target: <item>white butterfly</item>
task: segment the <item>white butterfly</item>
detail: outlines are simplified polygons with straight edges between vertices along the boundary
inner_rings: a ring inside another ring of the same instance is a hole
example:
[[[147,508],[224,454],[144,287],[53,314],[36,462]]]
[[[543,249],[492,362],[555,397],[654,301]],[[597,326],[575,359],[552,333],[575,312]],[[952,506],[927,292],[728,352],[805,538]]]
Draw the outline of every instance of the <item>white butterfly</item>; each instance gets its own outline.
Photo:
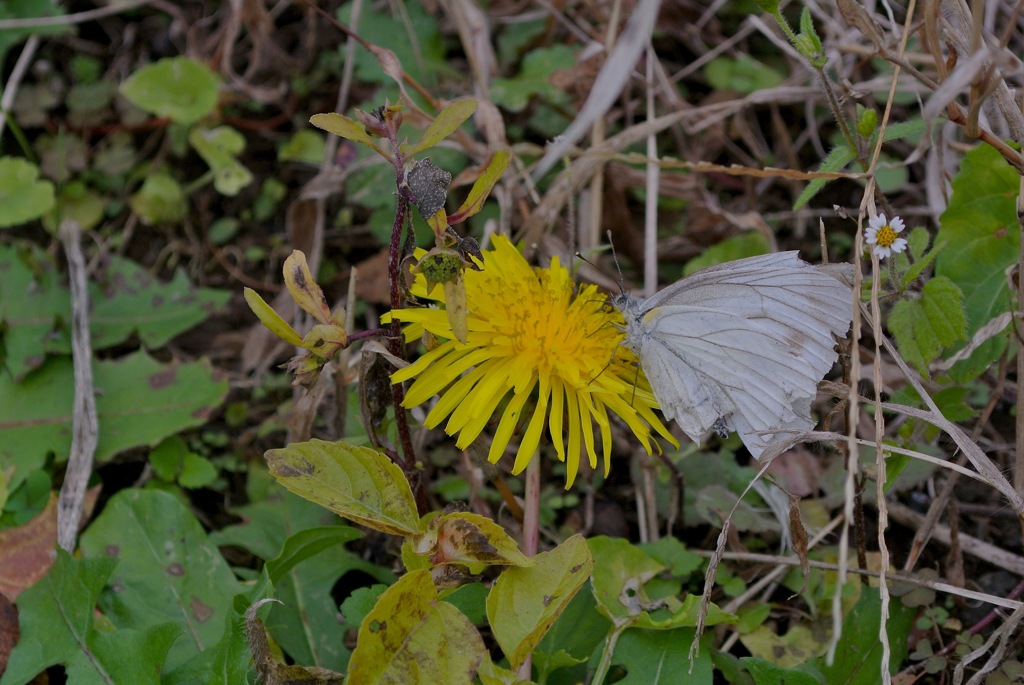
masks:
[[[626,345],[636,352],[665,416],[676,421],[690,438],[699,443],[701,435],[714,428],[721,436],[735,430],[755,459],[769,446],[788,437],[783,431],[812,429],[814,424],[810,417],[810,403],[815,397],[817,383],[832,367],[837,358],[833,334],[845,337],[852,319],[852,287],[839,278],[852,282],[851,265],[813,266],[799,259],[796,252],[783,252],[729,262],[703,269],[664,289],[645,301],[624,295],[615,299],[626,321]]]

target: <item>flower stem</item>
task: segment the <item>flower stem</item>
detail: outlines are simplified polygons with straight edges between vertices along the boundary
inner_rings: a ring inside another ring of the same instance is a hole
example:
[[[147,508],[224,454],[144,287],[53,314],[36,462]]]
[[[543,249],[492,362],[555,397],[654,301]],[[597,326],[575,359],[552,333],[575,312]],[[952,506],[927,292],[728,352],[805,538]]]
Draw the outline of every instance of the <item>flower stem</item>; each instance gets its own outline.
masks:
[[[524,513],[522,539],[522,551],[527,556],[535,556],[538,548],[539,530],[540,474],[540,454],[535,454],[526,467],[526,477],[524,503]],[[532,654],[526,658],[519,670],[518,677],[524,680],[530,680],[532,672]]]

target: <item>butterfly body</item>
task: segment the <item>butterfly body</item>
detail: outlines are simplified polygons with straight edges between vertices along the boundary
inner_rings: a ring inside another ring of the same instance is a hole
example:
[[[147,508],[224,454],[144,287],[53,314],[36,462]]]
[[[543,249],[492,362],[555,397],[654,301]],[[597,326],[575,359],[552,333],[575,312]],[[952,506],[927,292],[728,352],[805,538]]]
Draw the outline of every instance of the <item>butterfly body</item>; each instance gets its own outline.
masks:
[[[799,259],[796,252],[784,252],[723,263],[694,273],[643,301],[621,295],[616,302],[626,320],[626,345],[636,352],[665,416],[676,421],[694,442],[709,430],[737,432],[753,456],[758,457],[769,445],[786,437],[785,431],[813,429],[809,406],[815,397],[817,383],[831,368],[837,357],[833,335],[844,337],[850,325],[852,310],[852,288],[826,268],[813,266]]]

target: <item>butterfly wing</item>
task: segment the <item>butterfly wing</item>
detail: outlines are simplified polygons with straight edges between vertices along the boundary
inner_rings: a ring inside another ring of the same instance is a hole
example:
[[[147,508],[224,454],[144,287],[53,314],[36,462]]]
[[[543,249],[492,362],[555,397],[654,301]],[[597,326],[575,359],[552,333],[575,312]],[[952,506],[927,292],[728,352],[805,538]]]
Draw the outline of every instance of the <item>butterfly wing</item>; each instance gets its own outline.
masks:
[[[679,423],[691,438],[721,424],[736,430],[755,457],[779,437],[770,432],[811,429],[810,408],[818,383],[837,358],[832,335],[845,335],[851,319],[852,295],[850,287],[825,271],[801,261],[794,251],[745,259],[705,269],[669,287],[643,303],[640,316],[632,321],[631,338],[664,412]]]

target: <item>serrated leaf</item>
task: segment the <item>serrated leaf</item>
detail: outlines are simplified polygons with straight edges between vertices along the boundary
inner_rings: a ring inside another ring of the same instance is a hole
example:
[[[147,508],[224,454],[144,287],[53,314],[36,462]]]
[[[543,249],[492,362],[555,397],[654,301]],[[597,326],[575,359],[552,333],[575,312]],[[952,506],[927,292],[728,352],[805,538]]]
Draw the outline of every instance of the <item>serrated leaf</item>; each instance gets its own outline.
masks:
[[[922,274],[924,270],[933,263],[947,244],[943,242],[938,244],[930,251],[909,267],[901,279],[901,283],[904,288],[908,286]]]
[[[321,440],[312,440],[265,452],[265,457],[275,478],[290,491],[325,507],[345,518],[382,532],[404,536],[419,533],[419,519],[413,494],[402,470],[377,450],[341,442],[333,443]]]
[[[927,374],[927,365],[939,357],[941,350],[966,337],[967,323],[959,288],[948,278],[937,276],[926,282],[919,300],[900,300],[893,308],[888,323],[902,355],[923,374]]]
[[[289,344],[298,347],[302,345],[303,338],[267,303],[263,300],[260,295],[250,288],[246,287],[243,292],[246,301],[250,308],[267,329]]]
[[[207,361],[162,365],[141,351],[117,360],[93,361],[97,409],[100,431],[95,460],[102,463],[121,451],[134,447],[154,445],[167,436],[206,422],[211,412],[222,402],[228,391],[228,382],[215,373]],[[15,466],[10,488],[16,488],[29,472],[40,469],[51,452],[62,462],[70,450],[74,388],[74,373],[71,359],[63,357],[51,359],[20,383],[16,383],[6,374],[0,375],[0,406],[5,407],[0,422],[0,462]]]
[[[935,274],[949,278],[961,289],[968,323],[967,336],[972,337],[980,327],[1010,309],[1011,295],[1004,272],[1018,258],[1020,234],[1016,206],[1020,177],[993,148],[986,145],[980,145],[965,155],[952,184],[953,190],[948,207],[941,217],[936,241],[948,244],[937,260]],[[950,375],[960,383],[979,374],[1001,354],[1007,343],[1006,336],[998,336],[979,347],[968,359],[960,362],[950,370]]]
[[[138,70],[121,85],[121,94],[133,104],[146,111],[182,124],[191,124],[213,112],[218,100],[218,83],[216,75],[202,63],[184,56],[177,56],[163,59]]]
[[[495,152],[488,166],[475,182],[466,199],[456,212],[448,217],[447,224],[453,225],[464,221],[480,211],[494,186],[507,168],[511,158],[510,152],[506,150],[500,150]]]
[[[916,259],[921,259],[930,243],[931,239],[929,231],[921,225],[911,230],[908,234],[904,236],[907,240],[910,253]]]
[[[553,550],[536,555],[532,567],[508,569],[496,579],[487,597],[487,616],[494,635],[513,668],[518,668],[538,644],[591,574],[594,562],[584,538],[575,534]]]
[[[454,132],[476,111],[478,104],[474,98],[467,97],[453,100],[441,110],[425,131],[419,143],[413,148],[409,154],[413,155],[432,147],[446,138]]]
[[[486,650],[478,632],[463,614],[446,602],[440,601],[429,570],[419,570],[408,573],[381,595],[373,610],[363,620],[349,666],[347,685],[360,685],[399,682],[411,685],[457,684],[474,682],[477,669],[486,656]]]
[[[39,179],[39,168],[27,160],[13,157],[0,157],[0,229],[25,223],[42,217],[55,206],[55,192],[53,184],[49,180]]]
[[[160,672],[169,647],[180,634],[180,628],[172,624],[153,621],[140,631],[130,630],[102,633],[93,628],[93,612],[100,592],[116,564],[112,559],[76,560],[58,547],[55,561],[46,577],[18,598],[21,638],[11,654],[1,681],[5,685],[24,685],[51,665],[64,664],[69,682],[85,685],[119,683],[158,684]]]
[[[118,627],[140,629],[157,621],[171,621],[185,631],[190,638],[176,642],[168,654],[167,667],[172,669],[216,644],[222,636],[232,597],[242,589],[216,547],[210,543],[199,522],[177,498],[162,491],[130,489],[116,494],[81,538],[81,547],[87,558],[118,558],[116,571],[99,603],[105,614]]]
[[[817,170],[823,172],[839,172],[856,157],[855,151],[846,145],[832,148]],[[802,208],[821,190],[829,179],[813,179],[798,197],[794,204],[794,210]]]

